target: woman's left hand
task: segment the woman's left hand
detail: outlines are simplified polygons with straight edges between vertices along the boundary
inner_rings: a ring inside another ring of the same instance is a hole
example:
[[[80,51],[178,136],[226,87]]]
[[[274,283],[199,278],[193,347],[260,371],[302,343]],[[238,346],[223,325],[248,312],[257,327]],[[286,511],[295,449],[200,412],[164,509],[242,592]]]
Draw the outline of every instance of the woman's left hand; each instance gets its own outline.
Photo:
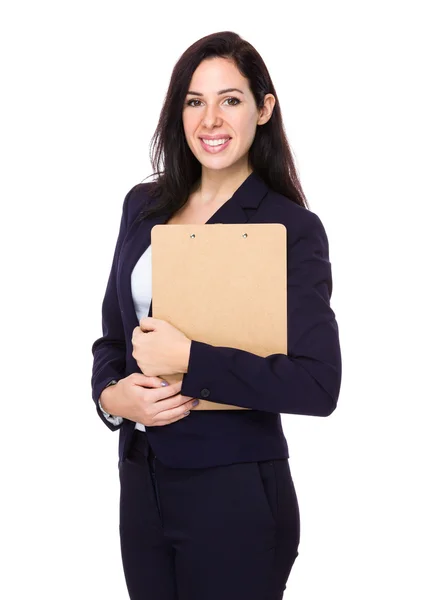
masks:
[[[134,328],[132,338],[133,350],[132,354],[142,372],[147,376],[157,376],[187,372],[191,341],[185,334],[168,322],[163,320],[150,317],[145,317],[140,320],[140,325]]]

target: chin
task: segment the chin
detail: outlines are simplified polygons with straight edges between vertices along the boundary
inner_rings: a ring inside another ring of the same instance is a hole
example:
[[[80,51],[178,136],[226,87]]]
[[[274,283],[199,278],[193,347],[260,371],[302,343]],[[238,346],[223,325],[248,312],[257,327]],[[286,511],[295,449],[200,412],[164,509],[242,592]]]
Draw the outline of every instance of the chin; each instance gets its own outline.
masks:
[[[227,157],[226,156],[222,157],[218,156],[208,157],[195,156],[198,160],[204,167],[209,168],[213,170],[220,170],[231,166],[237,162],[235,158]]]

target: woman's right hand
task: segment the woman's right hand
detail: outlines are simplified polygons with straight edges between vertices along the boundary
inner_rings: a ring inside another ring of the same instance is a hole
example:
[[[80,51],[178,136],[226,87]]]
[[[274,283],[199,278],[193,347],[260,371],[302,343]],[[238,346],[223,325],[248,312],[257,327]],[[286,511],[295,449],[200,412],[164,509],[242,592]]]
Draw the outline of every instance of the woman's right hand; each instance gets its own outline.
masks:
[[[193,408],[193,398],[186,396],[182,396],[179,392],[182,386],[182,380],[166,386],[161,386],[162,378],[155,376],[150,377],[139,373],[133,373],[125,378],[119,380],[117,384],[109,386],[103,390],[100,396],[100,402],[104,410],[112,415],[119,416],[149,426],[163,426],[174,422],[186,416],[187,411]]]

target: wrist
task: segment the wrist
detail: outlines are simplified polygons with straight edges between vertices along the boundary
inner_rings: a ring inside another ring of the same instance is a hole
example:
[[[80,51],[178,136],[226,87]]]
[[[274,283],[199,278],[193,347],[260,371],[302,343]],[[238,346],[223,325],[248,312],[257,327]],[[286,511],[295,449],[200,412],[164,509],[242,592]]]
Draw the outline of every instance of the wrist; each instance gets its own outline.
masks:
[[[191,344],[192,340],[188,339],[183,345],[182,357],[181,364],[180,373],[186,373],[188,372],[188,368],[190,355]]]
[[[115,388],[118,382],[116,380],[112,380],[102,391],[99,398],[99,403],[102,410],[106,413],[112,416],[115,416],[114,409],[111,405],[111,401],[115,393]]]

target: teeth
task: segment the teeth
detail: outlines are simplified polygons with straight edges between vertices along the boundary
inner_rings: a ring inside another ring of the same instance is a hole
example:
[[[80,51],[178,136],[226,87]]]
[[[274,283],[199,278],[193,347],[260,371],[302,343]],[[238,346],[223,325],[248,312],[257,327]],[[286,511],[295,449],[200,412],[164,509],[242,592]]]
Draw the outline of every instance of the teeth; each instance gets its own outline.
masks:
[[[221,145],[227,142],[229,138],[224,138],[226,139],[221,139],[213,140],[203,139],[204,143],[211,146],[216,146]]]

